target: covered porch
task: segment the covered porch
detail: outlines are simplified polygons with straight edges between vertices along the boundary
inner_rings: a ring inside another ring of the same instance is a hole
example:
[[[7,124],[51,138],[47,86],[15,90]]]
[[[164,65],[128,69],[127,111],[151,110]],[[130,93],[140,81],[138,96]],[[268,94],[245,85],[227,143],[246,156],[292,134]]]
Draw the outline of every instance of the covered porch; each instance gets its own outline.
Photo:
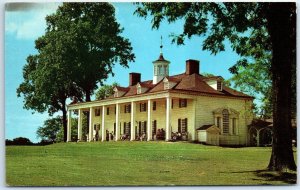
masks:
[[[114,141],[127,140],[134,141],[138,140],[141,141],[162,140],[169,141],[174,139],[174,134],[178,134],[182,135],[180,130],[184,129],[181,125],[177,127],[177,119],[185,113],[187,111],[183,109],[179,110],[182,98],[182,95],[165,93],[163,94],[150,96],[144,97],[137,97],[129,99],[115,99],[82,103],[71,105],[68,106],[68,117],[67,140],[68,142],[73,141]],[[88,112],[88,128],[86,136],[83,136],[83,132],[82,128],[83,124],[83,118],[84,112]],[[194,103],[194,99],[189,96],[185,96],[185,103],[190,105],[186,108],[191,111],[195,110]],[[77,140],[71,138],[71,131],[72,127],[77,127]],[[72,116],[76,112],[78,122],[77,126],[72,126],[71,122]],[[189,128],[187,121],[185,128],[186,131],[194,125],[193,118],[189,118]],[[180,139],[187,140],[187,134]],[[183,118],[182,121],[184,123]]]

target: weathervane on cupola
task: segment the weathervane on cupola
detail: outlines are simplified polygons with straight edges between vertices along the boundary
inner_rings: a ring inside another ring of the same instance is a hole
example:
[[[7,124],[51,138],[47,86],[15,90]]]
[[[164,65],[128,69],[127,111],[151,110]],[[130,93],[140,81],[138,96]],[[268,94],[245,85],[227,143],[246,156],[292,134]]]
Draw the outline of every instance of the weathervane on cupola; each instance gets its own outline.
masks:
[[[162,54],[162,47],[163,49],[162,40],[162,35],[161,37],[161,41],[160,50],[160,54]]]
[[[153,77],[153,84],[156,84],[164,78],[164,77],[169,76],[169,67],[170,61],[164,59],[162,50],[163,46],[162,41],[162,35],[161,37],[160,54],[159,58],[157,60],[153,61],[154,74]]]

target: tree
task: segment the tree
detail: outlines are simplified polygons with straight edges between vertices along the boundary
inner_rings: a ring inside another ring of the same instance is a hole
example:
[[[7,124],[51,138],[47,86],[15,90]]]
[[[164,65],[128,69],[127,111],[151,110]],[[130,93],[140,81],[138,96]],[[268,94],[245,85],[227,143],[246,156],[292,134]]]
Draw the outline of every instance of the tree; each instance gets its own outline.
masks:
[[[113,66],[117,63],[125,67],[128,67],[128,62],[134,61],[134,56],[129,40],[121,36],[123,30],[117,22],[115,16],[115,9],[110,3],[64,3],[59,7],[55,14],[46,17],[47,25],[47,32],[61,38],[63,50],[56,57],[62,57],[69,68],[66,72],[72,72],[72,81],[82,89],[85,95],[85,101],[91,101],[90,97],[96,88],[98,83],[102,84],[109,74],[113,74]]]
[[[255,109],[256,115],[259,115],[264,118],[272,118],[272,81],[270,69],[270,64],[271,60],[264,62],[256,62],[247,65],[243,67],[238,67],[237,71],[229,81],[230,81],[234,88],[239,88],[241,91],[260,99],[261,105]]]
[[[56,142],[57,138],[57,135],[59,131],[62,127],[62,118],[59,116],[58,116],[54,118],[50,118],[45,121],[44,120],[44,125],[41,127],[39,127],[36,133],[37,133],[37,137],[42,138],[40,139],[49,141],[53,142]]]
[[[236,73],[238,67],[242,67],[248,65],[251,60],[258,62],[266,61],[265,57],[271,56],[272,91],[273,113],[273,126],[274,130],[273,137],[272,153],[268,168],[271,170],[281,171],[287,169],[296,170],[296,166],[293,155],[291,136],[291,98],[292,92],[291,83],[292,69],[296,63],[296,8],[295,3],[142,3],[137,5],[135,13],[142,17],[147,17],[148,14],[152,15],[152,27],[157,29],[164,18],[169,22],[174,22],[180,19],[185,20],[183,33],[178,35],[172,34],[174,43],[183,44],[186,37],[190,38],[193,36],[206,36],[203,45],[203,50],[209,50],[214,54],[225,50],[224,40],[229,41],[233,50],[242,57],[231,69],[231,72]]]
[[[122,29],[115,19],[113,6],[107,3],[64,3],[58,9],[56,13],[46,17],[47,28],[45,34],[35,41],[35,47],[39,52],[35,55],[30,55],[27,59],[27,63],[23,69],[23,74],[24,82],[18,87],[17,92],[18,96],[24,95],[24,108],[42,112],[48,111],[49,115],[53,115],[56,111],[62,111],[64,132],[64,139],[66,142],[67,136],[67,122],[66,99],[73,98],[79,101],[83,101],[83,93],[85,96],[85,100],[90,102],[90,96],[96,88],[98,83],[102,84],[109,74],[113,74],[112,68],[115,63],[119,63],[125,67],[128,67],[128,62],[134,60],[134,56],[130,42],[121,36]]]
[[[78,139],[78,119],[76,118],[72,118],[71,123],[71,141],[76,142]],[[58,132],[57,130],[56,138],[56,142],[63,142],[64,140],[64,128],[61,126],[60,125]],[[84,133],[84,129],[85,131],[87,127],[86,123],[83,122],[83,131]],[[85,135],[83,132],[83,136]],[[83,120],[84,122],[84,119]]]
[[[45,44],[41,44],[41,41],[48,41],[52,37],[46,34],[46,35],[36,40],[36,47],[39,51],[39,55],[29,55],[27,59],[27,63],[23,69],[23,74],[24,82],[21,83],[17,89],[17,95],[19,98],[22,94],[24,97],[24,109],[30,109],[42,113],[47,111],[50,116],[54,114],[55,112],[62,111],[63,119],[63,123],[65,138],[64,140],[66,141],[67,131],[67,117],[66,102],[67,98],[74,97],[78,97],[80,100],[82,96],[81,90],[77,87],[75,83],[71,81],[70,76],[64,71],[68,70],[60,64],[61,62],[54,58],[61,49],[55,43],[59,44],[59,41]]]
[[[12,142],[12,145],[33,145],[33,144],[28,138],[24,137],[16,137],[18,138],[14,138]]]
[[[96,100],[101,100],[112,95],[115,92],[113,91],[114,87],[119,86],[119,84],[115,82],[111,85],[104,85],[100,88],[97,91],[95,95],[96,95]]]

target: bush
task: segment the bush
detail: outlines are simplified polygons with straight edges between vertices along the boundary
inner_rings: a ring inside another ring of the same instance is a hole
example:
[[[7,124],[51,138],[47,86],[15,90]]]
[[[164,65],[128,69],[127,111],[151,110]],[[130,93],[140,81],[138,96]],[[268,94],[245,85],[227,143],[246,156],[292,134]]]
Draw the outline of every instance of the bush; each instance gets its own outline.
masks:
[[[7,139],[6,141],[6,145],[31,145],[35,144],[31,142],[28,138],[23,137],[19,137],[12,140],[12,141]]]
[[[5,145],[13,145],[13,141],[8,139],[5,140]]]

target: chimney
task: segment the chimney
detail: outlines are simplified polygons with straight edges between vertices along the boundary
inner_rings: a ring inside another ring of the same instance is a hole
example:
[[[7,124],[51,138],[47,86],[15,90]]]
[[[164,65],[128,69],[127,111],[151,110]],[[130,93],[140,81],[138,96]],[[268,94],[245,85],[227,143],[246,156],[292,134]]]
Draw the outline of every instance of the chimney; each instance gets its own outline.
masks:
[[[135,85],[139,82],[141,81],[141,74],[139,73],[129,73],[129,86],[131,86]]]
[[[199,74],[199,62],[198,60],[194,60],[190,59],[186,61],[186,74],[188,75],[195,74],[193,73]]]

